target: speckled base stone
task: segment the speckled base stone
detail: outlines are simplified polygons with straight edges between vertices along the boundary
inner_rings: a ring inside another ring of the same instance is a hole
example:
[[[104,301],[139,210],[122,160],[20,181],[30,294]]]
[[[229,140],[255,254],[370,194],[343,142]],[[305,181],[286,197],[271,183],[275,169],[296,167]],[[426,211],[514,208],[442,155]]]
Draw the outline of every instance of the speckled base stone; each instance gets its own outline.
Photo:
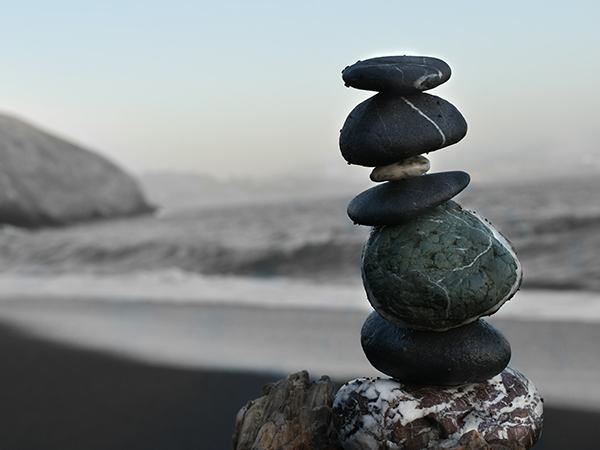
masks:
[[[522,269],[511,244],[486,221],[475,214],[463,209],[453,201],[449,201],[405,224],[373,228],[363,252],[362,263],[363,281],[368,298],[374,308],[384,319],[397,326],[423,330],[442,331],[472,322],[482,316],[493,314],[517,292],[522,280]]]
[[[526,377],[508,367],[500,374],[485,382],[465,385],[453,388],[440,388],[405,385],[390,379],[375,379],[363,378],[352,381],[342,387],[336,396],[333,405],[334,420],[340,441],[345,450],[418,450],[436,447],[449,447],[457,445],[462,435],[471,430],[479,432],[486,440],[507,439],[519,442],[527,449],[533,446],[541,434],[543,406],[543,401],[533,385]]]

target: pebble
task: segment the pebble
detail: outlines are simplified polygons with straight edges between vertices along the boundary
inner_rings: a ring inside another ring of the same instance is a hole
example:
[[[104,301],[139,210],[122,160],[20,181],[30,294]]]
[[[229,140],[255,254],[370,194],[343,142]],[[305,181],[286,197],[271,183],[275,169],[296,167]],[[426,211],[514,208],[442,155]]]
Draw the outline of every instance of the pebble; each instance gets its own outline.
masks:
[[[361,337],[362,348],[372,366],[389,376],[403,383],[420,384],[436,386],[454,386],[467,383],[482,382],[497,375],[505,369],[511,359],[511,349],[509,343],[500,331],[481,319],[466,325],[443,332],[421,331],[396,327],[386,321],[374,311],[369,315],[362,328]]]
[[[488,222],[475,213],[465,210],[451,200],[409,222],[398,225],[387,225],[373,228],[363,251],[362,260],[363,283],[369,300],[374,308],[384,319],[397,326],[423,330],[442,331],[470,323],[480,317],[493,314],[517,292],[522,280],[522,268],[510,242],[505,238]]]
[[[415,177],[422,175],[429,171],[430,167],[430,160],[420,154],[389,165],[376,167],[370,174],[370,179],[375,182],[393,181],[397,181],[404,178]]]
[[[459,111],[450,103],[438,97],[423,93],[406,96],[379,93],[356,106],[346,119],[340,134],[339,144],[342,155],[348,163],[370,167],[385,166],[410,157],[434,151],[459,142],[467,133],[467,123]]]
[[[347,67],[341,73],[346,86],[364,90],[377,91],[392,91],[405,94],[415,93],[434,88],[447,81],[451,75],[451,70],[447,63],[437,58],[418,56],[405,56],[392,56],[380,57],[364,60]]]
[[[487,441],[500,440],[516,441],[529,450],[540,437],[542,426],[543,401],[533,384],[524,376],[508,366],[504,371],[487,381],[448,388],[409,385],[390,379],[359,378],[346,384],[338,391],[333,404],[334,421],[341,444],[345,450],[419,450],[436,446],[446,448],[458,445],[461,437],[468,431],[475,430]]]
[[[429,174],[381,184],[362,192],[352,199],[347,208],[348,217],[356,224],[371,226],[400,224],[414,219],[425,212],[432,209],[453,198],[469,184],[470,178],[466,172],[456,171]]]

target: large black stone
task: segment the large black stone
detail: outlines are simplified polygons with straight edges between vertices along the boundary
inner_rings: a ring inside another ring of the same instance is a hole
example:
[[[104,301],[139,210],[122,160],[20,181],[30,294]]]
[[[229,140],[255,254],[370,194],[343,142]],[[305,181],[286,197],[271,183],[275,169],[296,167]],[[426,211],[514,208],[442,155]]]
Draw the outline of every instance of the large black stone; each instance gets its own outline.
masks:
[[[369,316],[362,327],[361,340],[363,350],[371,364],[377,369],[403,383],[443,386],[451,386],[485,381],[503,371],[509,362],[511,355],[510,344],[499,331],[481,319],[469,324],[443,332],[421,331],[396,327],[386,321],[374,311]]]
[[[348,206],[347,213],[351,220],[358,224],[371,226],[384,225],[393,225],[403,223],[413,219],[425,212],[451,199],[463,190],[470,183],[470,177],[466,172],[458,171],[429,174],[380,184],[361,193],[352,199]]]
[[[467,134],[467,123],[459,111],[450,103],[438,97],[423,93],[407,96],[379,93],[356,106],[348,116],[341,131],[339,142],[341,153],[349,163],[370,167],[386,165],[417,155],[434,151],[458,142]]]
[[[447,81],[451,75],[451,69],[445,62],[437,58],[418,56],[386,56],[360,61],[342,70],[342,77],[346,86],[364,90],[377,91],[392,91],[404,94],[411,94],[434,88]]]

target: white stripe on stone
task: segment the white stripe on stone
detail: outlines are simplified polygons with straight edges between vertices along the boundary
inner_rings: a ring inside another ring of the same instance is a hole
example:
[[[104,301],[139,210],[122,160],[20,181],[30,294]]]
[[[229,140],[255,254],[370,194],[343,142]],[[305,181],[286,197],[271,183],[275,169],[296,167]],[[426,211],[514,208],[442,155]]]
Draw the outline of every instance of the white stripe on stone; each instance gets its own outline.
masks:
[[[442,143],[440,147],[444,146],[446,142],[446,137],[445,135],[439,126],[429,117],[418,108],[411,102],[404,97],[401,97],[405,103],[406,103],[432,124],[433,124],[440,134],[442,138]]]

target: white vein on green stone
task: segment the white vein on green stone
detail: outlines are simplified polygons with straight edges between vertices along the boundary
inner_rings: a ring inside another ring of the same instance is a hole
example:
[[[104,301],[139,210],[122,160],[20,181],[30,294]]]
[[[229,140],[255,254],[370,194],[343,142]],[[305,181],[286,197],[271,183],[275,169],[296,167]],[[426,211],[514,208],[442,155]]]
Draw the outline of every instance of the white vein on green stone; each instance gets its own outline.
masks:
[[[518,290],[520,286],[523,274],[522,266],[518,258],[513,246],[490,222],[474,211],[470,211],[470,213],[477,217],[480,221],[509,252],[512,256],[516,264],[516,271],[515,269],[516,276],[515,280],[508,293],[497,305],[484,313],[483,316],[488,316],[493,314],[499,310],[501,306],[514,296],[514,295]]]

